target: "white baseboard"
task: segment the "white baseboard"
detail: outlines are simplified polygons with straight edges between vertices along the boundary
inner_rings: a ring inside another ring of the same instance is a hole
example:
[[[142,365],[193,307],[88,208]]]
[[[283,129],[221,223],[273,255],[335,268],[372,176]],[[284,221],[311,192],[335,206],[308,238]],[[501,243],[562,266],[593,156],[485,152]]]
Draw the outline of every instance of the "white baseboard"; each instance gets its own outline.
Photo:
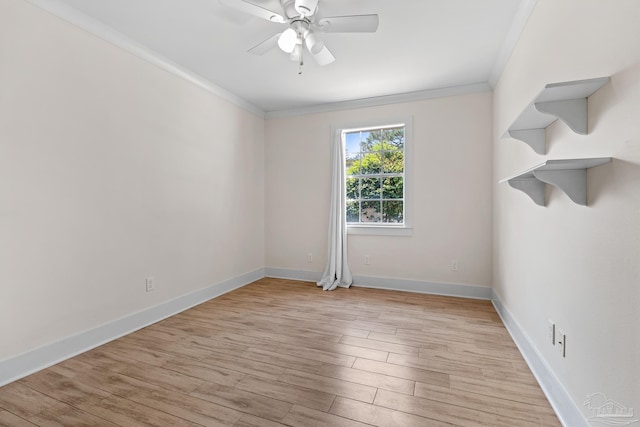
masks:
[[[177,298],[108,323],[40,347],[0,362],[0,387],[67,359],[174,315],[199,304],[265,277],[265,269],[259,269],[190,293]]]
[[[299,270],[295,270],[279,268],[267,267],[265,270],[265,276],[267,277],[284,279],[305,281],[308,282],[317,282],[322,278],[322,273],[318,272]]]
[[[590,427],[582,414],[579,408],[571,398],[562,384],[555,375],[531,340],[508,310],[504,305],[497,294],[493,290],[491,299],[495,308],[511,336],[538,382],[563,426],[568,427]]]
[[[407,292],[422,293],[487,300],[491,299],[491,288],[484,286],[432,282],[406,279],[389,278],[355,275],[353,278],[353,286],[371,288],[403,291]],[[266,276],[269,277],[316,282],[321,279],[322,273],[317,272],[266,267]]]
[[[477,299],[484,299],[489,300],[491,296],[491,288],[486,286],[436,282],[405,279],[382,278],[367,276],[356,275],[354,278],[354,286],[380,289],[397,290],[408,292],[421,293]]]

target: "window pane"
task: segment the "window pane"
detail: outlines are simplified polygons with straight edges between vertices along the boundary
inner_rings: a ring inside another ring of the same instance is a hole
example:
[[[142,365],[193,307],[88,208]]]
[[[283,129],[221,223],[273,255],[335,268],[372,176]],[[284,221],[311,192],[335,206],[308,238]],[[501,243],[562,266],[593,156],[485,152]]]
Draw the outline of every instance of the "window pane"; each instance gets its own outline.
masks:
[[[387,149],[386,136],[386,131],[382,130],[378,130],[376,131],[372,131],[370,135],[369,140],[370,150],[377,152]]]
[[[349,201],[346,205],[346,222],[351,223],[355,222],[356,224],[359,220],[359,202],[355,201]]]
[[[347,178],[346,183],[346,200],[356,200],[360,198],[359,178]]]
[[[368,199],[380,199],[381,183],[381,179],[376,177],[377,178],[361,178],[361,197],[363,200]]]
[[[403,201],[383,201],[383,222],[388,223],[403,223]]]
[[[384,179],[383,178],[382,194],[382,198],[387,199],[402,199],[404,195],[403,190],[403,177],[389,177]]]
[[[381,157],[379,153],[363,153],[360,164],[361,168],[360,173],[364,175],[369,174],[379,174],[381,171]]]
[[[346,175],[355,175],[360,174],[360,154],[358,153],[352,154],[346,153],[345,161],[345,165]]]
[[[404,128],[396,128],[394,129],[389,129],[384,132],[386,132],[385,139],[386,139],[385,150],[396,151],[404,151],[404,141],[405,143],[404,134]]]
[[[345,143],[345,151],[347,155],[346,157],[357,155],[360,151],[360,136],[359,132],[354,132],[350,133],[344,133]]]
[[[382,173],[404,173],[404,153],[401,151],[386,151],[381,153],[382,161]]]
[[[372,151],[371,149],[370,140],[370,136],[371,132],[367,131],[363,131],[365,132],[359,132],[361,144],[361,151],[363,152],[367,152]]]
[[[361,203],[362,209],[361,215],[359,220],[364,223],[374,223],[381,222],[382,216],[380,209],[380,201],[364,201]]]

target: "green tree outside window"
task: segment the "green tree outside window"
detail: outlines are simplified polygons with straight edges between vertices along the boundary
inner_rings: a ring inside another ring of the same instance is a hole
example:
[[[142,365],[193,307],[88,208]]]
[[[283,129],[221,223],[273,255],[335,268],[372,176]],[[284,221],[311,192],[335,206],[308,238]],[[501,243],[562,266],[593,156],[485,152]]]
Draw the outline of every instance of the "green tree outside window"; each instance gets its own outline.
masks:
[[[379,223],[402,224],[404,220],[404,127],[362,131],[347,132],[347,136],[352,139],[359,136],[360,140],[358,152],[348,152],[345,164],[347,177],[346,182],[346,214],[348,223]]]

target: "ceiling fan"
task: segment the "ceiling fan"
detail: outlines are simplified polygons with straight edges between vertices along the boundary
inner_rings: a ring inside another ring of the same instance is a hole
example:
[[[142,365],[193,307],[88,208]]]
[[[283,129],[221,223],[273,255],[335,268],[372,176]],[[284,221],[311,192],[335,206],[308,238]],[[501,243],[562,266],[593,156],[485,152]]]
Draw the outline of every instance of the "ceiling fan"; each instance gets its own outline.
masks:
[[[253,47],[247,52],[258,55],[262,55],[276,46],[289,55],[292,61],[298,61],[303,66],[303,45],[318,64],[322,66],[327,65],[335,61],[335,57],[322,41],[316,37],[316,32],[345,33],[372,33],[377,31],[379,19],[377,14],[356,15],[329,17],[321,17],[318,12],[319,6],[319,0],[280,0],[282,13],[275,12],[244,0],[219,0],[221,4],[237,10],[275,23],[286,24],[288,28]]]

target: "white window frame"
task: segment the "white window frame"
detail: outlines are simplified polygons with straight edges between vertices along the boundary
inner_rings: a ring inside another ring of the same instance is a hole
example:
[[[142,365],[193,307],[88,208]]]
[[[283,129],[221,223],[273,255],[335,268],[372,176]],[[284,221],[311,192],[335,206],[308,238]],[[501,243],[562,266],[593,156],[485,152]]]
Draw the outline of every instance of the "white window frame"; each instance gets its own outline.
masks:
[[[333,136],[338,131],[344,137],[345,132],[363,131],[404,126],[405,131],[404,152],[404,177],[403,181],[404,191],[404,201],[403,224],[382,223],[360,224],[351,224],[347,223],[347,233],[355,235],[407,236],[412,235],[413,230],[412,226],[413,200],[414,196],[413,187],[413,173],[412,169],[413,149],[413,126],[412,117],[408,116],[394,119],[370,120],[338,126],[333,126],[332,131]],[[344,138],[342,140],[343,148],[344,150]]]

